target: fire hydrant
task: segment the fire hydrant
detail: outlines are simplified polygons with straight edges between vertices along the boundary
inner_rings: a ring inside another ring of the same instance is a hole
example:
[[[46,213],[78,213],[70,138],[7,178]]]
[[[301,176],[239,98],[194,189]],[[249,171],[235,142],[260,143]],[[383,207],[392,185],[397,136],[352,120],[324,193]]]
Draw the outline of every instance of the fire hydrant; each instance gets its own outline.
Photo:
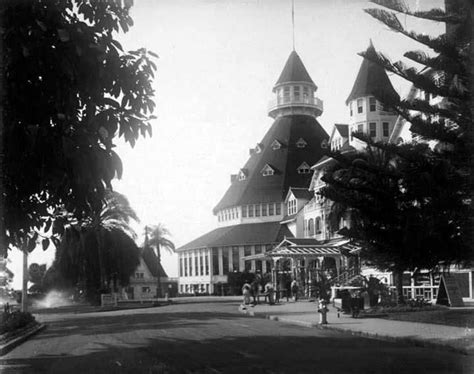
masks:
[[[327,301],[323,299],[320,299],[319,302],[319,306],[318,311],[320,319],[319,320],[319,324],[327,324],[327,313],[329,309],[327,307]]]

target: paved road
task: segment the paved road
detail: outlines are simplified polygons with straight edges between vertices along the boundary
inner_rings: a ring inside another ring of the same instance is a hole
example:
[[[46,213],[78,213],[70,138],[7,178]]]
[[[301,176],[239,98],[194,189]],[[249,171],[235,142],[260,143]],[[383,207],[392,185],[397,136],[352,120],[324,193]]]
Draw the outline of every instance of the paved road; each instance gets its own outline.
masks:
[[[437,351],[351,336],[332,331],[300,327],[238,314],[236,302],[223,303],[196,303],[145,309],[97,313],[40,315],[41,319],[49,321],[48,328],[2,358],[0,373],[171,373],[384,373],[472,373],[474,357],[450,352]]]

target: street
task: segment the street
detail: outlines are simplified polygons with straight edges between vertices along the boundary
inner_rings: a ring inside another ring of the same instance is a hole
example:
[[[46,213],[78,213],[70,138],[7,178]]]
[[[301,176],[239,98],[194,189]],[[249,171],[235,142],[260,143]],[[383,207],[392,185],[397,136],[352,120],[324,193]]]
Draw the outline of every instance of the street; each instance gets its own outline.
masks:
[[[38,319],[47,323],[47,328],[3,357],[1,361],[0,372],[5,373],[409,373],[413,372],[446,373],[472,373],[473,357],[451,352],[408,346],[401,344],[357,337],[333,331],[289,325],[260,318],[253,318],[238,313],[238,301],[179,304],[155,308],[89,313],[41,314]]]

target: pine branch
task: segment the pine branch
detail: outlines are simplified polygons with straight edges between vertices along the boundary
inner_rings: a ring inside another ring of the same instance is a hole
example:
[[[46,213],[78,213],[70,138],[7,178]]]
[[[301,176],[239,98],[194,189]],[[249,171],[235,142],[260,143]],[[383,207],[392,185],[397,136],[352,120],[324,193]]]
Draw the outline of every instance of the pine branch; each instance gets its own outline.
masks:
[[[443,9],[436,8],[426,11],[418,11],[412,12],[409,8],[405,3],[398,0],[368,0],[377,5],[379,5],[392,10],[398,12],[411,16],[424,19],[440,22],[451,23],[456,24],[462,22],[464,18],[459,14],[449,14],[442,10]]]
[[[432,79],[428,75],[420,73],[418,70],[412,67],[407,67],[403,62],[399,61],[392,63],[389,59],[379,52],[375,51],[375,49],[369,49],[366,51],[359,53],[359,55],[381,66],[386,70],[395,74],[403,78],[408,81],[412,82],[414,86],[427,92],[429,92],[439,96],[456,98],[464,101],[468,99],[468,93],[462,90],[463,86],[456,86],[450,85],[449,87],[445,85],[438,87]],[[385,104],[393,106],[399,104],[392,102],[385,102]]]
[[[462,59],[456,48],[457,47],[448,41],[445,35],[443,35],[434,38],[428,35],[423,34],[419,34],[415,32],[405,30],[405,29],[398,19],[395,13],[386,11],[387,10],[373,8],[365,9],[364,11],[394,31],[398,32],[418,42],[427,46],[435,51],[435,52],[449,56],[457,60]]]
[[[426,66],[436,71],[441,71],[449,73],[452,75],[455,74],[461,74],[466,72],[466,68],[462,62],[463,61],[454,60],[444,55],[440,55],[435,57],[431,57],[426,53],[422,51],[418,50],[419,51],[407,51],[403,56],[413,61]]]

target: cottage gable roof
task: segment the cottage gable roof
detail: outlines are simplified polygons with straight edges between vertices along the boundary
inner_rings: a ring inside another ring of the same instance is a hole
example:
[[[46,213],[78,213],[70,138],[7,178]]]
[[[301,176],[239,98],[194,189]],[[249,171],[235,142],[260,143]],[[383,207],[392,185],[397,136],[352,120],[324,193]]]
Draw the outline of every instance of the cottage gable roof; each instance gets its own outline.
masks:
[[[155,277],[168,277],[167,273],[166,273],[161,264],[162,263],[158,264],[158,260],[153,248],[149,247],[145,247],[142,251],[141,254],[145,264],[148,268],[151,274]]]

